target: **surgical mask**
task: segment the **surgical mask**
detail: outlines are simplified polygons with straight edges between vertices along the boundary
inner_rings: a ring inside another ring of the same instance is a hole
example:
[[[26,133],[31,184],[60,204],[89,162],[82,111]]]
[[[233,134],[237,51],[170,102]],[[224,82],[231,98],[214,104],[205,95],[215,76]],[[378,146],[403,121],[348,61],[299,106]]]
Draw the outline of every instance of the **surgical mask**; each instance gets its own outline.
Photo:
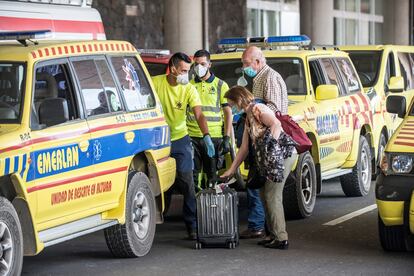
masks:
[[[241,77],[237,80],[237,85],[240,86],[244,87],[248,85],[248,83],[245,77],[244,76],[244,72]]]
[[[205,77],[208,71],[208,67],[204,66],[200,64],[197,64],[194,68],[195,74],[200,78],[201,78]]]
[[[239,110],[238,109],[236,105],[233,105],[231,109],[232,110],[232,114],[235,115],[241,114],[245,111],[243,109]]]
[[[178,75],[176,78],[177,83],[180,84],[185,85],[189,83],[189,78],[188,73],[185,73]]]
[[[250,66],[243,68],[244,73],[246,73],[246,75],[252,78],[256,76],[257,75],[257,71],[255,70]]]

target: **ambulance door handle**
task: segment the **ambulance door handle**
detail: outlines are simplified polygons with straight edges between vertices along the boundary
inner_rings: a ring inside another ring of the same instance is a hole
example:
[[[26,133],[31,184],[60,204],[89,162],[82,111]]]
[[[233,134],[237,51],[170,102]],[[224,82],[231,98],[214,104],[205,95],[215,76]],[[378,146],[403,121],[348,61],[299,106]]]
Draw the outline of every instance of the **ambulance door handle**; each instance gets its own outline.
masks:
[[[89,141],[87,140],[83,140],[85,141],[80,141],[79,143],[79,147],[82,152],[86,152],[87,151],[89,146]]]
[[[126,132],[124,136],[126,141],[130,144],[133,142],[135,137],[135,133],[132,131],[128,132]]]

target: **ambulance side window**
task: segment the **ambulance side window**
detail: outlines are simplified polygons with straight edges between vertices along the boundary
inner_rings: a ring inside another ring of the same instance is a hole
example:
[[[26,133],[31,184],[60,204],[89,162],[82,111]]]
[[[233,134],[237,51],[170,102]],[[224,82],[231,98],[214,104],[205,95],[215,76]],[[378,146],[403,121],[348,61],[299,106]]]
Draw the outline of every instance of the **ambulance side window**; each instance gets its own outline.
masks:
[[[342,83],[337,71],[335,68],[335,65],[332,60],[327,58],[323,58],[322,60],[321,58],[322,68],[324,69],[326,77],[327,77],[327,83],[325,84],[337,85],[340,95],[342,95],[346,94],[344,90],[343,83]]]
[[[401,74],[401,75],[404,79],[405,85],[405,90],[409,90],[414,88],[413,63],[412,57],[411,57],[410,53],[406,53],[400,52],[398,54],[399,63]]]
[[[31,129],[36,130],[55,125],[79,118],[79,112],[75,94],[71,80],[69,67],[67,61],[62,60],[57,62],[54,64],[49,62],[42,66],[38,66],[35,71],[35,80],[33,98],[33,103],[31,113]]]
[[[134,111],[146,109],[150,108],[155,107],[155,99],[151,88],[143,70],[137,60],[135,56],[112,56],[110,60],[115,71],[128,109],[130,111]]]
[[[388,56],[387,61],[386,70],[384,80],[385,93],[386,95],[389,93],[388,88],[389,81],[391,77],[396,76],[395,68],[394,55],[391,51]]]
[[[312,87],[315,95],[317,87],[322,84],[325,84],[323,72],[319,63],[318,60],[313,60],[309,62],[309,64],[311,77]]]
[[[117,112],[122,110],[122,106],[116,88],[115,84],[105,60],[103,59],[97,59],[95,60],[90,59],[86,60],[78,60],[72,61],[81,89],[81,93],[83,97],[86,110],[88,116],[92,116],[106,114],[113,112]]]
[[[337,58],[339,59],[335,59],[336,64],[342,76],[342,78],[345,84],[345,90],[349,93],[355,93],[360,91],[361,87],[358,80],[357,74],[351,64],[349,60],[345,58]]]

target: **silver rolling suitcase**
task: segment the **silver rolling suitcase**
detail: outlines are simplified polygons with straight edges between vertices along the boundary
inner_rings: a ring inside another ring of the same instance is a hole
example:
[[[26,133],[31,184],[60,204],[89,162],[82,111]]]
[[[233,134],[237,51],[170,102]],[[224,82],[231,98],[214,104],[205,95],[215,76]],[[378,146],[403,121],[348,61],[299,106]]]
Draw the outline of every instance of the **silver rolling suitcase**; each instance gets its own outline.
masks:
[[[235,248],[239,244],[238,223],[238,201],[237,192],[233,189],[225,186],[221,189],[219,185],[214,188],[209,188],[201,191],[196,195],[197,209],[197,236],[196,249],[200,249],[203,247],[227,247],[231,249]]]

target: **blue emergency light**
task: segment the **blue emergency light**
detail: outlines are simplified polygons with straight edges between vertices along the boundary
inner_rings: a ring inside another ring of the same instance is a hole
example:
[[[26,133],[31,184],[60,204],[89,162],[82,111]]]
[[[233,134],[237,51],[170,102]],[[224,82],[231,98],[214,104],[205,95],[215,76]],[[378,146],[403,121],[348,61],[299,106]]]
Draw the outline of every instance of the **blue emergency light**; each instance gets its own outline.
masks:
[[[244,37],[236,38],[224,38],[219,41],[218,46],[225,49],[236,48],[246,48],[252,45],[264,48],[273,48],[281,46],[295,46],[300,47],[310,45],[311,41],[309,37],[305,35],[295,35],[291,36],[280,36],[260,37],[242,38]]]
[[[242,48],[247,46],[248,42],[248,38],[238,37],[240,38],[226,38],[222,39],[218,42],[218,46],[224,48]]]
[[[291,36],[272,36],[267,38],[267,43],[271,45],[272,46],[290,46],[288,45],[297,46],[304,46],[309,45],[311,41],[309,37],[305,35],[295,35]]]
[[[4,32],[0,32],[0,40],[17,40],[32,39],[36,39],[45,38],[51,35],[51,31],[49,30],[32,30],[28,31],[16,31]]]

